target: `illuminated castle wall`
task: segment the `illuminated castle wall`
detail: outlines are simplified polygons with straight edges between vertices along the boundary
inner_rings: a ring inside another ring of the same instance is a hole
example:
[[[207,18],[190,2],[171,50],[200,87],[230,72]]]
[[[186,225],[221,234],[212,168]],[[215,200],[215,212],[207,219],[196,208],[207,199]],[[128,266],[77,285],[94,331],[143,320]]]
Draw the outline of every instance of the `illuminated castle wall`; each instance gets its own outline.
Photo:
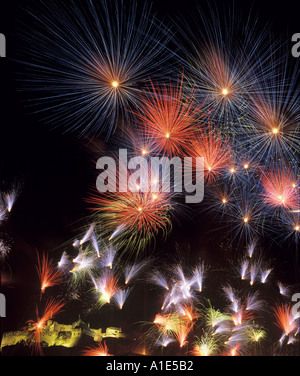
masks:
[[[41,345],[46,347],[57,346],[61,346],[70,348],[76,346],[84,333],[92,337],[94,341],[99,342],[104,338],[110,337],[111,338],[124,338],[125,336],[122,332],[122,328],[110,327],[106,328],[106,332],[102,332],[102,329],[92,329],[89,324],[86,324],[80,320],[77,321],[70,325],[60,324],[50,319],[42,332],[40,337]],[[21,343],[25,345],[30,345],[32,342],[30,329],[31,325],[29,322],[28,326],[28,330],[16,331],[4,333],[2,338],[0,350],[7,346],[12,346]]]

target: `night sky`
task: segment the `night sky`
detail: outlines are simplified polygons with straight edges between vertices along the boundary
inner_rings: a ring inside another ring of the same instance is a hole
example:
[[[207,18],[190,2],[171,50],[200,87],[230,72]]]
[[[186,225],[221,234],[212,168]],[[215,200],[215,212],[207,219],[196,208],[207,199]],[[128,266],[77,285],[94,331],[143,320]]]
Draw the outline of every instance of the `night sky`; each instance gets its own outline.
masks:
[[[63,134],[59,128],[55,130],[44,124],[37,114],[32,114],[26,96],[18,91],[19,80],[23,73],[18,60],[22,58],[18,52],[20,41],[17,21],[24,15],[20,7],[21,1],[6,1],[0,8],[0,32],[6,35],[7,43],[7,59],[0,59],[0,88],[1,92],[0,111],[0,189],[5,190],[15,183],[21,183],[20,195],[8,220],[1,227],[1,232],[11,245],[10,256],[2,267],[2,279],[6,282],[0,287],[7,299],[7,318],[1,320],[1,328],[3,332],[20,329],[32,317],[39,292],[38,277],[36,271],[36,252],[48,251],[55,260],[61,255],[61,245],[76,237],[76,231],[91,211],[85,200],[94,188],[96,176],[95,163],[97,159],[97,149],[90,147],[74,134]],[[155,254],[166,259],[171,256],[180,257],[184,257],[187,263],[194,263],[199,256],[205,259],[211,264],[223,265],[219,276],[225,273],[228,263],[227,251],[217,246],[215,239],[223,237],[224,233],[211,231],[211,224],[197,216],[189,217],[188,215],[175,222],[172,234],[166,241],[159,239]],[[283,37],[288,41],[294,33],[299,32],[299,4],[297,9],[297,1],[285,0],[280,7],[272,1],[252,1],[253,8],[260,16],[259,22],[262,26],[269,21],[275,37]],[[121,317],[118,312],[110,311],[83,317],[95,327],[99,321],[115,326],[120,325],[126,329],[133,330],[128,323],[151,318],[155,312],[150,301],[155,299],[155,292],[146,290],[149,299]],[[153,0],[153,7],[159,19],[170,22],[169,18],[181,15],[186,19],[192,15],[196,3],[206,4],[206,1],[195,1]],[[274,246],[270,247],[266,244],[267,253],[278,268],[278,276],[290,285],[300,283],[294,277],[293,254],[283,246]],[[80,309],[62,313],[57,321],[69,323],[77,319]],[[132,304],[146,292],[141,284],[130,298]],[[215,1],[220,10],[232,1]],[[252,5],[236,1],[236,5],[244,10]],[[212,292],[218,287],[219,281],[217,277],[210,287]],[[39,3],[30,0],[30,4]]]

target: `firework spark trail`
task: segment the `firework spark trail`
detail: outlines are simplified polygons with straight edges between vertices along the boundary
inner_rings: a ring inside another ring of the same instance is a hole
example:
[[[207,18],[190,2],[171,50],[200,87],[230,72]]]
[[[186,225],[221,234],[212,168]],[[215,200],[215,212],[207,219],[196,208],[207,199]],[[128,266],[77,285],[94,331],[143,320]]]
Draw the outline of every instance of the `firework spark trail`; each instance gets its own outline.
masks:
[[[162,331],[164,335],[171,335],[179,342],[180,347],[184,347],[187,343],[187,337],[191,331],[193,327],[194,323],[187,315],[181,316],[176,312],[166,314],[157,314],[154,320],[154,324]]]
[[[231,303],[235,303],[233,302],[237,301],[236,294],[232,287],[233,286],[228,285],[223,287],[223,291],[225,295],[225,296]]]
[[[175,312],[167,314],[157,314],[154,319],[153,323],[157,326],[166,334],[176,332],[178,326],[181,319],[179,314]]]
[[[5,242],[1,239],[0,240],[0,261],[4,261],[6,259],[9,254],[11,250],[11,249],[10,245]]]
[[[60,270],[65,270],[69,264],[69,259],[68,255],[66,251],[65,250],[62,254],[62,255],[57,265],[58,265],[58,268],[62,269]]]
[[[116,228],[116,229],[112,234],[109,239],[110,242],[112,240],[123,232],[123,230],[126,230],[126,228],[125,224],[121,224],[121,225]]]
[[[179,324],[176,328],[175,332],[173,334],[176,339],[178,342],[181,348],[187,345],[188,343],[187,339],[189,334],[192,330],[193,328],[194,322],[190,320],[185,320],[181,319],[179,322]]]
[[[93,280],[96,292],[100,293],[99,294],[99,303],[101,307],[103,305],[109,303],[110,305],[111,299],[114,295],[119,289],[118,283],[119,281],[119,277],[114,274],[111,270],[104,270],[99,278]]]
[[[132,265],[129,265],[125,266],[124,272],[125,278],[125,283],[126,285],[130,283],[132,279],[136,278],[137,275],[146,267],[149,262],[148,260],[143,260],[145,261],[142,261]]]
[[[245,330],[239,330],[237,331],[232,333],[232,334],[229,338],[225,343],[226,346],[230,348],[230,353],[233,348],[237,348],[239,349],[239,353],[241,352],[243,345],[245,345],[247,339],[247,335]]]
[[[80,250],[80,251],[76,258],[73,259],[74,266],[70,271],[72,274],[74,282],[78,281],[82,281],[85,277],[90,275],[92,271],[96,268],[95,260],[96,260],[95,254],[89,250]]]
[[[6,206],[8,212],[10,213],[17,198],[19,194],[20,188],[16,188],[8,192],[3,194],[3,200]]]
[[[248,254],[250,258],[252,258],[254,251],[256,247],[256,241],[252,241],[249,246],[248,249]]]
[[[214,336],[210,333],[204,333],[203,336],[193,343],[193,349],[190,353],[194,356],[212,356],[217,354],[219,350],[219,345],[218,341],[215,336]]]
[[[158,270],[156,270],[151,273],[149,278],[151,283],[155,283],[154,284],[163,288],[167,290],[168,291],[170,290],[169,285],[167,279],[167,277],[163,275],[163,273]]]
[[[250,285],[253,285],[255,281],[258,274],[259,274],[260,267],[260,263],[259,261],[257,262],[253,262],[250,267]]]
[[[0,223],[4,221],[6,219],[7,213],[7,208],[6,210],[5,206],[2,205],[1,200],[0,202]]]
[[[264,339],[264,337],[265,339],[267,334],[265,330],[260,328],[251,327],[246,330],[246,333],[250,341],[257,343]]]
[[[44,252],[41,260],[38,252],[37,254],[37,260],[38,262],[36,266],[39,278],[40,279],[41,297],[47,288],[60,284],[63,281],[62,276],[63,276],[61,270],[57,269],[56,270],[54,266],[52,263],[52,259],[49,260],[48,255],[47,256]]]
[[[3,193],[0,192],[0,225],[7,219],[11,211],[17,197],[19,193],[20,187],[19,185],[18,187],[13,189],[9,192]],[[4,262],[9,255],[11,250],[10,242],[9,242],[4,239],[0,239],[0,262]]]
[[[101,255],[100,264],[104,267],[108,267],[111,269],[113,268],[113,264],[116,256],[116,250],[113,246],[109,245],[108,245],[105,250],[103,254]]]
[[[82,351],[82,355],[85,356],[113,356],[111,353],[110,355],[106,342],[101,343],[100,341],[96,347],[88,347],[84,350]]]
[[[185,274],[181,265],[177,265],[174,270],[174,275],[176,276],[177,280],[177,284],[180,290],[182,295],[184,298],[188,298],[192,297],[192,293],[191,288],[194,282],[193,278],[187,278]]]
[[[95,227],[95,226],[94,222],[93,225],[92,223],[86,232],[83,237],[80,241],[80,245],[82,245],[88,241],[92,238]]]
[[[267,279],[272,271],[272,268],[268,269],[261,270],[261,283],[266,283]]]
[[[179,304],[176,308],[177,312],[185,319],[191,321],[191,322],[198,319],[200,316],[197,310],[195,309],[193,304],[191,303],[187,304],[182,304],[184,305]]]
[[[42,333],[45,328],[48,321],[54,318],[54,316],[61,312],[65,304],[62,300],[55,300],[54,298],[50,298],[46,303],[43,313],[41,317],[39,315],[39,310],[37,305],[36,308],[36,321],[30,320],[27,322],[31,325],[27,328],[28,331],[33,332],[31,339],[34,345],[35,350],[42,355],[41,341],[41,337]]]
[[[237,344],[235,345],[230,347],[230,346],[229,344],[230,349],[228,353],[225,355],[233,356],[237,356],[241,354],[241,344]]]
[[[163,335],[162,334],[161,338],[157,339],[157,343],[156,341],[157,346],[167,347],[169,344],[175,341],[175,339],[170,337],[171,336]]]
[[[201,314],[203,317],[205,321],[205,325],[210,328],[215,329],[215,333],[231,330],[231,328],[228,328],[228,321],[231,320],[231,315],[227,313],[224,313],[217,309],[214,309],[211,305],[210,300],[209,303],[209,307],[206,307],[201,310]]]
[[[196,284],[197,288],[199,292],[202,292],[203,287],[203,283],[205,276],[206,271],[206,267],[204,261],[198,266],[196,266],[193,272],[193,284]]]
[[[241,317],[242,309],[241,304],[239,299],[235,299],[231,304],[230,306],[230,310],[234,312],[234,315],[232,316],[240,318]]]
[[[161,307],[161,310],[167,310],[172,307],[173,304],[179,304],[177,303],[181,300],[180,299],[176,293],[177,291],[176,286],[172,286],[171,289],[168,289],[168,293],[165,296],[163,303]]]
[[[277,304],[273,309],[275,319],[275,323],[279,328],[283,330],[284,334],[284,336],[287,336],[298,328],[298,325],[295,320],[292,313],[292,308],[291,306],[286,304],[287,305],[281,304],[282,305]],[[281,341],[283,338],[282,336]]]
[[[288,297],[290,293],[290,289],[289,286],[284,285],[282,282],[278,281],[277,284],[277,285],[279,289],[279,293],[284,296]]]
[[[240,270],[240,276],[242,280],[245,280],[247,278],[247,274],[249,266],[249,261],[247,259],[243,259],[245,260],[242,260],[239,270]]]
[[[259,291],[258,293],[257,291],[253,293],[249,293],[245,301],[245,310],[248,311],[260,311],[262,310],[264,306],[264,302],[260,297]]]
[[[94,249],[98,257],[100,257],[100,253],[98,241],[96,234],[93,232],[91,236],[91,241]]]
[[[122,310],[125,303],[131,291],[131,288],[127,288],[125,289],[120,289],[115,292],[113,296],[113,299],[117,305],[120,310]]]

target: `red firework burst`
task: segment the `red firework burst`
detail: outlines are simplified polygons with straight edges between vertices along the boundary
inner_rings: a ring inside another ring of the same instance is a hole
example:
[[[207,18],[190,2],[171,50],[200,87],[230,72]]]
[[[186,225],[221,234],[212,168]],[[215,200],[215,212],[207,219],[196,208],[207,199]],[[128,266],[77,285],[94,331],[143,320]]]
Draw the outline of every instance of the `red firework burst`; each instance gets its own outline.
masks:
[[[195,105],[195,98],[193,92],[187,99],[183,93],[182,80],[177,86],[169,85],[168,86],[156,87],[152,84],[152,93],[145,96],[143,103],[140,110],[136,115],[144,129],[146,136],[151,140],[153,148],[159,153],[170,156],[181,156],[183,152],[189,150],[191,142],[199,125],[199,121],[196,127],[196,121],[199,120],[199,105]]]
[[[91,196],[87,201],[94,205],[93,209],[96,213],[97,220],[102,224],[101,229],[103,235],[108,236],[110,241],[117,241],[120,246],[122,242],[126,250],[130,250],[138,252],[152,241],[160,230],[165,237],[169,233],[172,227],[170,216],[173,206],[172,197],[174,193],[170,192],[165,192],[164,181],[152,173],[150,168],[145,182],[141,177],[141,181],[128,182],[131,188],[127,191],[120,192],[118,179],[118,187],[117,192],[108,192],[104,195],[98,193]]]
[[[163,228],[169,220],[168,220],[166,215],[170,207],[169,200],[161,193],[143,192],[127,192],[125,193],[113,193],[109,194],[109,197],[96,197],[91,200],[97,205],[96,211],[97,210],[101,211],[102,215],[107,218],[110,223],[110,226],[115,229],[122,225],[128,231],[136,230],[144,235],[152,231],[157,232],[157,228]]]
[[[63,275],[61,270],[55,268],[52,263],[52,259],[48,260],[48,255],[45,255],[43,252],[42,259],[41,261],[40,258],[39,254],[37,254],[38,261],[37,268],[38,273],[41,285],[41,294],[45,293],[46,288],[56,285],[60,284],[62,281],[62,275]]]
[[[277,305],[273,308],[274,314],[276,320],[275,323],[278,327],[282,329],[287,336],[289,334],[297,328],[297,324],[294,319],[292,313],[292,309],[291,305],[287,305],[281,304],[283,305]]]
[[[282,207],[290,209],[299,209],[300,198],[299,191],[296,180],[293,176],[292,172],[287,169],[279,169],[262,174],[261,180],[264,191],[263,196],[266,203],[272,207]]]
[[[105,342],[102,345],[101,341],[100,343],[98,343],[97,347],[89,347],[85,349],[82,353],[83,356],[114,356],[111,354],[109,354],[109,351],[107,346]]]
[[[29,319],[28,323],[32,324],[26,329],[32,332],[32,340],[34,344],[34,347],[37,352],[42,353],[41,344],[41,337],[42,333],[46,326],[49,320],[54,318],[54,316],[61,312],[63,308],[65,303],[61,300],[56,300],[52,298],[47,301],[41,318],[39,314],[38,306],[36,306],[36,321],[30,320]]]
[[[193,153],[195,157],[200,157],[204,158],[204,164],[205,178],[208,183],[214,182],[224,169],[226,169],[232,162],[232,152],[227,137],[223,141],[220,135],[216,132],[214,128],[210,126],[207,130],[200,133],[193,145]]]

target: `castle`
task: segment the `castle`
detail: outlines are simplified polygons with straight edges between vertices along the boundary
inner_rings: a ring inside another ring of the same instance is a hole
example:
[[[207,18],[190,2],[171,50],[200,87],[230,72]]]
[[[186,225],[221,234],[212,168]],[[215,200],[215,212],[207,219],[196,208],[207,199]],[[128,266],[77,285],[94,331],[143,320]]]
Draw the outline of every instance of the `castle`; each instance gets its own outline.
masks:
[[[80,318],[71,325],[61,324],[52,320],[48,320],[45,328],[41,331],[40,342],[43,347],[60,346],[69,348],[74,347],[77,345],[83,334],[85,334],[93,338],[94,342],[101,342],[103,338],[125,338],[121,328],[113,327],[108,327],[104,333],[101,329],[92,329],[89,324],[84,323]],[[28,323],[27,330],[22,330],[4,333],[1,342],[0,351],[7,346],[13,346],[18,344],[31,345],[32,343],[32,338],[30,329],[32,323]]]

